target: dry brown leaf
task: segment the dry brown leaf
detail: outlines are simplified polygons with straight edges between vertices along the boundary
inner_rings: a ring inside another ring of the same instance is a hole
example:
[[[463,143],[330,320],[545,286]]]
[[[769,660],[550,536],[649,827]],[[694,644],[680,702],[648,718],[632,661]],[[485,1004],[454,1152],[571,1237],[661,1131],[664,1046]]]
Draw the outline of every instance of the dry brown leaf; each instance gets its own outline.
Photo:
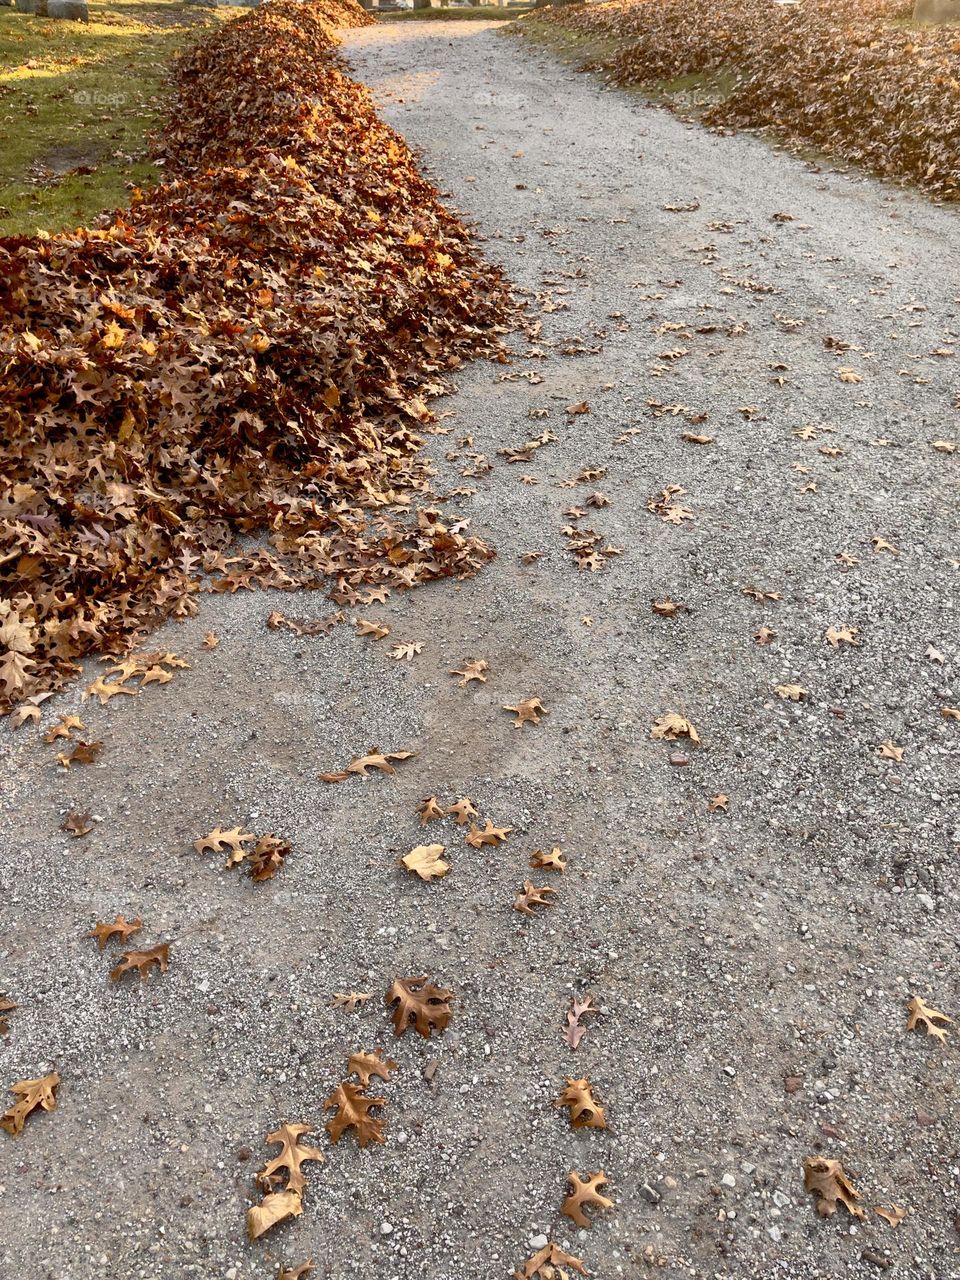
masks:
[[[771,602],[778,602],[782,600],[782,594],[778,592],[767,591],[751,586],[743,587],[741,593],[758,603]]]
[[[658,616],[670,618],[681,612],[685,611],[686,606],[681,603],[674,601],[669,596],[661,601],[652,601],[652,612]]]
[[[253,849],[246,857],[246,863],[250,877],[255,881],[260,882],[273,878],[282,866],[290,851],[290,844],[271,833],[268,833],[259,838]]]
[[[443,818],[445,814],[443,809],[439,804],[437,796],[433,795],[426,798],[420,803],[417,810],[420,820],[420,826],[426,826],[432,821]]]
[[[17,1003],[8,999],[5,993],[0,992],[0,1035],[6,1035],[9,1031],[9,1022],[5,1015],[15,1011],[18,1007]]]
[[[403,1036],[411,1024],[422,1037],[429,1038],[433,1030],[442,1031],[448,1025],[451,1014],[449,1005],[453,995],[452,991],[434,986],[425,976],[396,979],[384,999],[387,1006],[397,1006],[392,1010],[396,1037]]]
[[[888,541],[878,535],[871,539],[871,544],[876,552],[887,552],[895,555],[899,554],[898,549]]]
[[[217,826],[206,836],[195,841],[193,846],[197,853],[202,855],[208,852],[219,853],[229,850],[228,866],[233,865],[243,860],[250,851],[245,847],[248,842],[257,839],[253,832],[242,832],[239,826],[226,830]]]
[[[373,1075],[385,1081],[389,1081],[391,1071],[396,1070],[398,1066],[397,1062],[383,1059],[382,1050],[378,1049],[372,1054],[357,1051],[348,1059],[348,1074],[357,1074],[363,1088],[367,1087]]]
[[[401,864],[409,871],[425,881],[431,881],[445,876],[450,868],[450,864],[443,860],[445,848],[442,844],[418,845],[400,859]]]
[[[97,697],[101,705],[105,705],[112,698],[118,695],[136,696],[137,690],[128,688],[120,683],[107,682],[101,677],[97,677],[93,684],[86,689],[81,696],[81,701],[85,701],[91,697]]]
[[[762,626],[753,634],[753,638],[758,645],[765,646],[770,643],[777,633],[768,627]]]
[[[938,1039],[941,1043],[945,1043],[947,1035],[946,1027],[953,1025],[953,1020],[929,1006],[920,997],[914,996],[906,1004],[909,1015],[907,1026],[908,1031],[919,1029],[925,1031],[927,1035]]]
[[[359,1007],[372,998],[372,993],[344,992],[336,992],[331,999],[331,1007],[344,1009],[348,1014],[352,1014]]]
[[[51,744],[60,738],[71,739],[73,730],[85,731],[86,727],[80,718],[74,715],[61,715],[58,724],[48,729],[43,735],[43,742]]]
[[[82,813],[70,810],[66,815],[61,825],[61,829],[76,838],[80,838],[91,832],[95,828],[91,813]]]
[[[531,1256],[519,1271],[515,1269],[512,1280],[563,1280],[567,1268],[583,1276],[588,1276],[587,1271],[581,1260],[568,1254],[551,1241]]]
[[[356,625],[356,634],[359,636],[368,636],[376,640],[381,640],[390,634],[390,628],[385,624],[373,622],[363,619],[358,619]]]
[[[854,369],[847,366],[839,367],[837,374],[838,378],[841,382],[852,384],[858,384],[862,382],[862,375]]]
[[[685,431],[680,434],[680,439],[686,442],[698,445],[708,445],[714,443],[715,439],[713,436],[693,433],[688,431]]]
[[[561,1212],[573,1220],[580,1228],[588,1228],[592,1226],[592,1219],[584,1212],[587,1207],[595,1207],[601,1210],[612,1208],[614,1202],[599,1192],[599,1187],[606,1184],[607,1180],[603,1171],[598,1171],[588,1176],[587,1180],[583,1181],[578,1173],[571,1171],[568,1175],[570,1190],[561,1207]]]
[[[210,631],[204,634],[202,644],[202,648],[206,650],[211,650],[217,647],[220,643],[220,638],[217,633]]]
[[[312,1130],[312,1125],[284,1123],[266,1138],[267,1144],[280,1144],[281,1151],[266,1163],[256,1176],[257,1185],[263,1190],[271,1191],[279,1173],[283,1171],[286,1175],[286,1190],[301,1196],[306,1186],[306,1179],[301,1166],[307,1162],[325,1163],[323,1153],[317,1148],[301,1143],[302,1136]]]
[[[101,741],[91,742],[79,741],[75,745],[69,754],[60,753],[57,758],[62,767],[69,769],[72,764],[92,764],[100,754],[104,745]]]
[[[571,1006],[566,1015],[566,1024],[562,1032],[564,1040],[573,1051],[577,1048],[587,1029],[581,1023],[581,1018],[589,1014],[595,1014],[599,1011],[592,1001],[592,997],[588,995],[582,1000],[572,997]]]
[[[99,950],[103,951],[112,939],[117,938],[122,944],[142,929],[142,921],[139,917],[129,923],[123,915],[118,915],[113,923],[99,923],[83,937],[97,939]]]
[[[523,889],[516,897],[513,904],[514,910],[531,916],[536,914],[533,908],[537,906],[550,907],[554,904],[552,900],[555,890],[550,886],[536,887],[530,880],[524,880]]]
[[[775,691],[780,698],[796,702],[806,699],[807,695],[807,690],[803,687],[796,684],[782,684],[775,687]]]
[[[277,1280],[303,1280],[313,1269],[312,1258],[306,1262],[296,1267],[284,1267],[282,1264],[278,1273]]]
[[[830,626],[825,633],[825,641],[837,650],[842,643],[853,645],[858,645],[859,628],[855,626],[844,626],[838,627]]]
[[[412,642],[399,644],[389,651],[389,656],[394,659],[400,661],[404,660],[409,661],[421,652],[424,646],[423,642]]]
[[[707,807],[708,812],[721,812],[728,813],[729,797],[726,793],[718,793],[710,798]]]
[[[18,1098],[0,1118],[0,1127],[12,1136],[16,1136],[22,1132],[26,1120],[31,1113],[38,1109],[49,1112],[57,1108],[56,1090],[62,1080],[57,1072],[52,1072],[42,1078],[22,1080],[11,1085],[8,1090]]]
[[[487,845],[495,847],[506,841],[508,834],[512,831],[511,827],[497,827],[488,819],[482,831],[476,825],[471,823],[470,829],[465,838],[466,843],[472,847],[477,848]]]
[[[515,726],[521,729],[527,722],[536,725],[540,723],[540,717],[545,714],[550,714],[538,697],[532,697],[521,701],[516,705],[504,705],[503,710],[515,714],[516,718],[513,722]]]
[[[466,687],[470,681],[486,682],[490,664],[484,659],[466,660],[463,669],[451,669],[449,673],[462,677],[457,683],[459,687]]]
[[[860,1198],[846,1174],[840,1161],[818,1156],[807,1157],[804,1163],[804,1188],[817,1196],[816,1210],[820,1216],[829,1217],[835,1213],[839,1203],[852,1215],[861,1219],[865,1217],[865,1211],[857,1202]]]
[[[695,746],[700,744],[701,740],[697,731],[689,720],[675,712],[667,712],[660,716],[654,723],[650,731],[650,737],[655,740],[662,741],[672,741],[687,737]]]
[[[292,1189],[267,1193],[259,1205],[251,1206],[247,1212],[247,1231],[250,1240],[256,1240],[277,1224],[291,1217],[299,1216],[302,1212],[302,1197]]]
[[[137,970],[142,980],[146,980],[152,967],[156,965],[160,973],[166,972],[169,966],[169,943],[162,943],[149,949],[128,951],[122,954],[119,961],[111,972],[110,977],[114,982],[119,981],[123,974]]]
[[[887,1222],[891,1228],[895,1228],[904,1220],[907,1215],[907,1210],[895,1204],[891,1203],[890,1207],[878,1206],[875,1207],[874,1212],[880,1217]]]
[[[890,759],[896,762],[902,762],[904,757],[905,748],[895,743],[889,738],[878,745],[876,749],[879,756],[885,759]]]
[[[960,708],[946,706],[941,707],[941,717],[948,720],[960,721]]]
[[[384,1143],[382,1119],[369,1115],[370,1109],[384,1106],[385,1099],[368,1097],[359,1085],[343,1081],[323,1104],[324,1110],[335,1108],[335,1115],[325,1124],[332,1143],[337,1143],[345,1131],[352,1128],[356,1131],[356,1139],[359,1146],[364,1149],[369,1143]]]
[[[478,812],[469,798],[459,798],[457,802],[445,811],[446,816],[454,816],[457,825],[461,826],[467,823],[473,817],[477,816]]]
[[[571,1127],[606,1129],[607,1125],[603,1109],[595,1100],[589,1080],[567,1078],[567,1086],[553,1103],[556,1108],[568,1107]]]
[[[529,865],[534,869],[540,869],[562,873],[566,870],[567,859],[562,849],[555,847],[548,851],[535,850],[530,854]]]

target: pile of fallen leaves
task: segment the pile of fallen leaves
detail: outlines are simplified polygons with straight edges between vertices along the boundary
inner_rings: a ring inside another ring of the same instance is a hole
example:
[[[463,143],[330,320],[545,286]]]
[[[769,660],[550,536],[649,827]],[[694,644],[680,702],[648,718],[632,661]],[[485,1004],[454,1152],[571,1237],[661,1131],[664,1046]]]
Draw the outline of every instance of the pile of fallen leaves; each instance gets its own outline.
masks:
[[[345,75],[335,55],[334,27],[369,21],[353,0],[272,0],[200,43],[181,63],[162,144],[165,180],[101,229],[0,241],[0,713],[66,684],[85,653],[123,653],[163,618],[195,613],[198,591],[325,586],[338,603],[355,603],[358,585],[409,588],[438,577],[472,575],[492,552],[414,501],[429,490],[430,465],[419,455],[418,425],[431,419],[424,398],[444,390],[444,375],[465,358],[494,351],[509,302],[498,274],[475,256],[467,232],[418,173],[404,141],[377,118],[366,91]]]
[[[613,49],[591,64],[619,84],[646,84],[702,73],[723,73],[722,99],[705,109],[705,122],[726,127],[773,128],[780,136],[862,164],[883,176],[910,179],[941,199],[960,199],[960,41],[952,27],[914,27],[909,24],[911,5],[903,0],[806,0],[801,4],[783,4],[768,0],[613,0],[596,5],[552,8],[539,12],[533,22],[550,21],[591,40],[614,41]]]

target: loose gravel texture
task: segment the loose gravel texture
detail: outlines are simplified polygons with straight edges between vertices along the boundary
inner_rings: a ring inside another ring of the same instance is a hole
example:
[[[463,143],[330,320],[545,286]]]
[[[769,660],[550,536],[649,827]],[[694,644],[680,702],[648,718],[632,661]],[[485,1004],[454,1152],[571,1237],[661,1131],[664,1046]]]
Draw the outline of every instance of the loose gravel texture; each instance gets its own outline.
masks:
[[[193,664],[171,683],[100,707],[74,692],[45,703],[43,726],[76,709],[105,748],[97,764],[64,771],[31,727],[0,730],[0,988],[20,1004],[0,1045],[0,1083],[60,1071],[60,1107],[0,1144],[0,1276],[35,1280],[267,1278],[312,1256],[317,1276],[479,1280],[508,1276],[549,1233],[599,1277],[960,1276],[957,1046],[906,1033],[904,1002],[915,993],[958,1017],[959,724],[940,711],[957,704],[958,465],[932,444],[957,440],[956,214],[858,176],[824,173],[751,137],[717,137],[566,68],[481,22],[378,25],[348,35],[350,62],[528,299],[539,336],[514,339],[514,360],[463,368],[431,448],[448,501],[500,554],[476,581],[432,586],[348,613],[388,622],[390,639],[371,643],[343,624],[322,638],[266,629],[270,610],[314,618],[331,610],[319,595],[208,596],[198,616],[156,638]],[[266,1134],[281,1120],[313,1123],[329,1159],[310,1176],[303,1216],[251,1246],[243,1230]],[[383,1045],[401,1068],[384,1086],[386,1145],[327,1144],[323,1107],[353,1051]],[[393,1039],[382,998],[394,977],[425,973],[456,991],[455,1015],[442,1037]],[[235,824],[288,837],[294,849],[278,878],[260,885],[191,850],[197,836]],[[110,984],[111,955],[80,935],[119,912],[145,918],[137,943],[173,942],[168,974]],[[801,1177],[805,1156],[840,1157],[863,1197],[867,1219],[819,1218]],[[504,846],[471,850],[450,820],[420,830],[415,805],[434,792],[514,829]],[[533,850],[558,844],[570,855],[553,910],[529,919],[511,910]],[[568,1171],[606,1170],[615,1207],[586,1233],[558,1214]],[[552,1103],[567,1078],[587,1075],[608,1114],[607,1131],[573,1130]],[[393,775],[324,786],[317,778],[372,746],[419,752]],[[621,551],[601,573],[578,572],[561,530],[592,526]],[[397,869],[398,857],[425,840],[445,843],[453,870],[427,885]],[[574,1054],[559,1034],[571,996],[590,992],[603,1010]],[[703,745],[651,741],[650,725],[668,710],[690,717]],[[646,506],[668,484],[684,485],[693,520],[672,526]],[[517,730],[501,706],[535,695],[550,709],[540,725]],[[460,689],[449,672],[470,657],[490,662],[489,681]],[[547,428],[559,438],[519,464],[497,456]],[[96,830],[78,841],[58,830],[68,808],[93,811]],[[823,639],[828,626],[857,626],[861,643],[834,651]],[[329,1007],[334,991],[374,993],[355,1015]],[[872,1210],[894,1201],[910,1213],[894,1232]],[[410,663],[390,660],[388,645],[424,641]],[[670,620],[650,608],[668,595],[688,609]],[[887,738],[906,748],[902,763],[877,755]],[[774,693],[788,682],[809,691],[797,704]],[[729,813],[707,811],[715,793],[729,795]],[[760,605],[746,586],[783,597]]]

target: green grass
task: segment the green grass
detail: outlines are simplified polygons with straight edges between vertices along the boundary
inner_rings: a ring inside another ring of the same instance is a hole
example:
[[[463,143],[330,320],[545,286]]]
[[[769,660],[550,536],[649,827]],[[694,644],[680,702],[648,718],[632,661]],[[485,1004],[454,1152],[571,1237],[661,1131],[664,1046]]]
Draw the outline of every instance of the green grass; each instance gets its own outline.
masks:
[[[491,20],[508,21],[529,12],[529,6],[515,5],[503,8],[492,5],[484,6],[430,8],[383,13],[373,12],[380,22],[401,21],[460,20]]]
[[[92,223],[100,213],[128,205],[131,186],[152,182],[158,174],[148,160],[147,135],[159,123],[172,57],[204,30],[245,10],[200,8],[172,0],[92,0],[89,23],[40,18],[3,7],[0,16],[0,234],[31,234],[38,230],[53,232]]]

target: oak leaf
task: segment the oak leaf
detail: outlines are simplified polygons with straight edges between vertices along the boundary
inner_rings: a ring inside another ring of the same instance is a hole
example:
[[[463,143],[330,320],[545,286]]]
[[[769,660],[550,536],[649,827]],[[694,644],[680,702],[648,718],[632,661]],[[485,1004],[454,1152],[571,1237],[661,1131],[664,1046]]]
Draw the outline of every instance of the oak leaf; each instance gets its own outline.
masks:
[[[397,1062],[383,1059],[382,1050],[378,1049],[372,1054],[361,1052],[356,1052],[348,1059],[348,1074],[356,1074],[360,1080],[362,1088],[366,1088],[369,1084],[371,1077],[376,1076],[382,1080],[389,1081],[391,1071],[396,1070],[398,1066]]]
[[[762,626],[753,634],[753,638],[759,646],[763,646],[768,645],[777,633],[769,627]]]
[[[356,624],[357,628],[356,634],[360,636],[369,636],[375,640],[379,640],[384,638],[390,634],[390,628],[384,624],[372,622],[364,619],[358,619]]]
[[[346,992],[336,992],[331,999],[331,1007],[344,1009],[348,1013],[353,1013],[360,1006],[372,998],[372,993]]]
[[[135,696],[137,690],[128,688],[121,683],[107,682],[101,677],[97,677],[93,684],[86,689],[81,696],[81,701],[85,701],[91,697],[97,697],[101,705],[105,705],[115,696],[120,695]]]
[[[99,950],[103,951],[112,939],[116,938],[122,943],[142,929],[142,921],[139,917],[129,923],[123,915],[118,915],[113,923],[97,923],[93,929],[84,935],[85,938],[96,938]]]
[[[729,797],[726,793],[718,793],[710,798],[707,807],[707,812],[721,812],[728,813]]]
[[[586,1207],[596,1207],[602,1210],[612,1208],[614,1202],[599,1192],[599,1187],[606,1184],[607,1180],[603,1171],[597,1171],[583,1181],[578,1173],[572,1171],[567,1175],[571,1190],[563,1202],[560,1212],[573,1220],[580,1228],[588,1228],[592,1226],[592,1220],[585,1212]]]
[[[840,1161],[817,1156],[806,1158],[804,1165],[804,1188],[817,1196],[816,1210],[820,1216],[829,1217],[835,1213],[839,1203],[852,1215],[862,1219],[866,1212],[857,1202],[861,1198],[847,1176]]]
[[[675,712],[667,712],[659,717],[651,727],[650,734],[652,739],[660,741],[673,741],[685,737],[698,746],[701,740],[697,731],[690,721]]]
[[[313,1264],[311,1259],[297,1267],[285,1268],[282,1263],[276,1280],[303,1280],[313,1269]]]
[[[587,995],[582,1001],[572,996],[571,1006],[566,1015],[566,1024],[562,1032],[564,1040],[572,1050],[576,1050],[587,1029],[581,1024],[581,1019],[588,1014],[595,1014],[600,1012],[593,1003],[591,996]]]
[[[242,832],[239,826],[226,830],[217,826],[206,836],[195,841],[193,847],[198,854],[202,855],[208,852],[221,853],[226,850],[230,851],[227,865],[233,865],[245,858],[249,851],[245,847],[246,843],[257,838],[253,832]]]
[[[346,1130],[352,1128],[356,1130],[356,1138],[359,1146],[364,1149],[370,1142],[383,1144],[383,1120],[369,1115],[370,1109],[384,1106],[385,1099],[368,1097],[359,1085],[343,1081],[323,1104],[324,1110],[336,1108],[335,1114],[325,1125],[332,1142],[336,1144]]]
[[[27,1117],[38,1108],[48,1112],[55,1109],[57,1105],[56,1091],[61,1081],[60,1075],[54,1071],[41,1078],[18,1081],[9,1087],[9,1091],[18,1097],[18,1101],[10,1106],[8,1110],[0,1117],[0,1127],[13,1137],[22,1132]]]
[[[953,1020],[929,1006],[920,997],[914,996],[906,1004],[909,1015],[907,1030],[920,1029],[945,1044],[947,1033],[944,1027],[953,1025]]]
[[[220,644],[220,638],[215,632],[211,631],[205,634],[203,639],[202,646],[205,650],[212,650]]]
[[[877,752],[880,757],[886,759],[890,759],[896,762],[902,762],[904,757],[905,748],[895,743],[890,738],[877,745]]]
[[[775,687],[775,691],[780,698],[796,702],[804,700],[807,696],[807,690],[801,686],[794,684],[782,684]]]
[[[571,1127],[607,1129],[604,1110],[595,1100],[589,1080],[567,1078],[567,1086],[553,1103],[556,1108],[568,1107]]]
[[[60,738],[71,739],[73,729],[82,731],[87,728],[80,718],[74,715],[61,715],[58,724],[46,730],[43,736],[43,742],[51,744]]]
[[[256,1176],[257,1185],[266,1191],[271,1191],[280,1171],[286,1171],[286,1190],[301,1196],[306,1186],[306,1180],[301,1166],[308,1161],[325,1162],[324,1154],[317,1148],[302,1144],[300,1139],[313,1128],[309,1125],[284,1123],[266,1138],[267,1144],[280,1144],[281,1151],[265,1164]]]
[[[9,1022],[5,1015],[15,1011],[18,1007],[17,1003],[8,999],[4,993],[0,991],[0,1035],[6,1035],[9,1030]]]
[[[442,857],[445,851],[445,846],[438,844],[417,846],[400,859],[402,865],[409,871],[425,881],[430,881],[445,876],[451,867]]]
[[[445,812],[447,816],[453,816],[457,824],[461,826],[467,823],[471,817],[477,816],[478,812],[469,798],[459,798],[456,803],[448,808]]]
[[[512,831],[511,827],[496,828],[488,818],[482,831],[473,822],[465,839],[466,843],[472,847],[477,848],[487,845],[495,847],[506,841],[508,834]]]
[[[109,976],[115,983],[127,972],[138,971],[142,981],[146,980],[152,967],[156,965],[160,973],[166,972],[169,966],[169,943],[162,943],[149,949],[128,951],[123,953]]]
[[[489,664],[485,659],[466,660],[463,669],[451,669],[449,673],[458,675],[462,678],[457,682],[458,687],[466,687],[471,680],[486,683]]]
[[[389,651],[389,656],[399,661],[405,660],[409,661],[421,652],[424,646],[423,642],[400,643]]]
[[[535,850],[530,854],[529,864],[532,868],[564,873],[567,865],[567,858],[563,851],[557,846],[548,851]]]
[[[417,810],[420,820],[420,826],[426,826],[432,821],[445,817],[445,811],[439,804],[437,796],[433,795],[426,798],[420,803]]]
[[[290,1190],[267,1193],[259,1205],[251,1206],[247,1212],[247,1229],[250,1240],[256,1240],[275,1225],[291,1217],[301,1216],[302,1210],[302,1198],[297,1192]]]
[[[258,882],[273,878],[282,866],[291,849],[290,844],[271,833],[267,833],[258,839],[256,844],[246,858],[250,877]]]
[[[422,1037],[429,1038],[433,1030],[442,1031],[448,1025],[451,1014],[449,1003],[453,995],[452,991],[434,986],[425,976],[396,979],[384,999],[388,1007],[395,1005],[393,1016],[396,1037],[403,1036],[411,1024]]]
[[[82,813],[70,810],[66,815],[60,829],[77,838],[83,837],[94,829],[91,813]]]
[[[537,887],[529,880],[524,880],[523,889],[516,897],[513,904],[514,910],[527,915],[535,915],[533,907],[538,906],[549,907],[554,905],[552,900],[555,890],[550,886]]]
[[[516,706],[504,705],[503,710],[515,714],[517,718],[513,722],[515,726],[522,729],[526,723],[539,724],[541,715],[550,714],[539,698],[533,697],[520,701]]]
[[[890,1207],[879,1206],[875,1206],[874,1212],[880,1217],[887,1222],[891,1228],[895,1228],[904,1220],[907,1215],[907,1210],[895,1204],[891,1203]]]
[[[871,539],[871,544],[876,552],[887,552],[895,555],[899,554],[898,549],[892,544],[880,536],[876,536]]]
[[[557,1280],[564,1276],[566,1267],[586,1277],[588,1273],[581,1260],[568,1254],[551,1241],[531,1256],[520,1270],[514,1270],[513,1280]]]
[[[941,708],[941,715],[943,719],[960,721],[960,708],[945,706]]]
[[[69,755],[62,753],[58,754],[58,761],[64,768],[69,769],[72,764],[92,764],[100,754],[103,748],[103,743],[99,741],[93,742],[78,741]]]
[[[654,614],[658,616],[670,618],[681,612],[685,611],[686,606],[678,602],[674,601],[668,596],[661,601],[653,601],[651,606]]]
[[[855,626],[845,626],[837,627],[830,625],[825,634],[825,639],[834,649],[838,649],[843,642],[853,646],[859,644],[857,637],[859,633],[859,628]]]
[[[770,602],[777,602],[782,600],[782,594],[778,592],[767,591],[751,586],[743,587],[741,593],[759,603]]]

